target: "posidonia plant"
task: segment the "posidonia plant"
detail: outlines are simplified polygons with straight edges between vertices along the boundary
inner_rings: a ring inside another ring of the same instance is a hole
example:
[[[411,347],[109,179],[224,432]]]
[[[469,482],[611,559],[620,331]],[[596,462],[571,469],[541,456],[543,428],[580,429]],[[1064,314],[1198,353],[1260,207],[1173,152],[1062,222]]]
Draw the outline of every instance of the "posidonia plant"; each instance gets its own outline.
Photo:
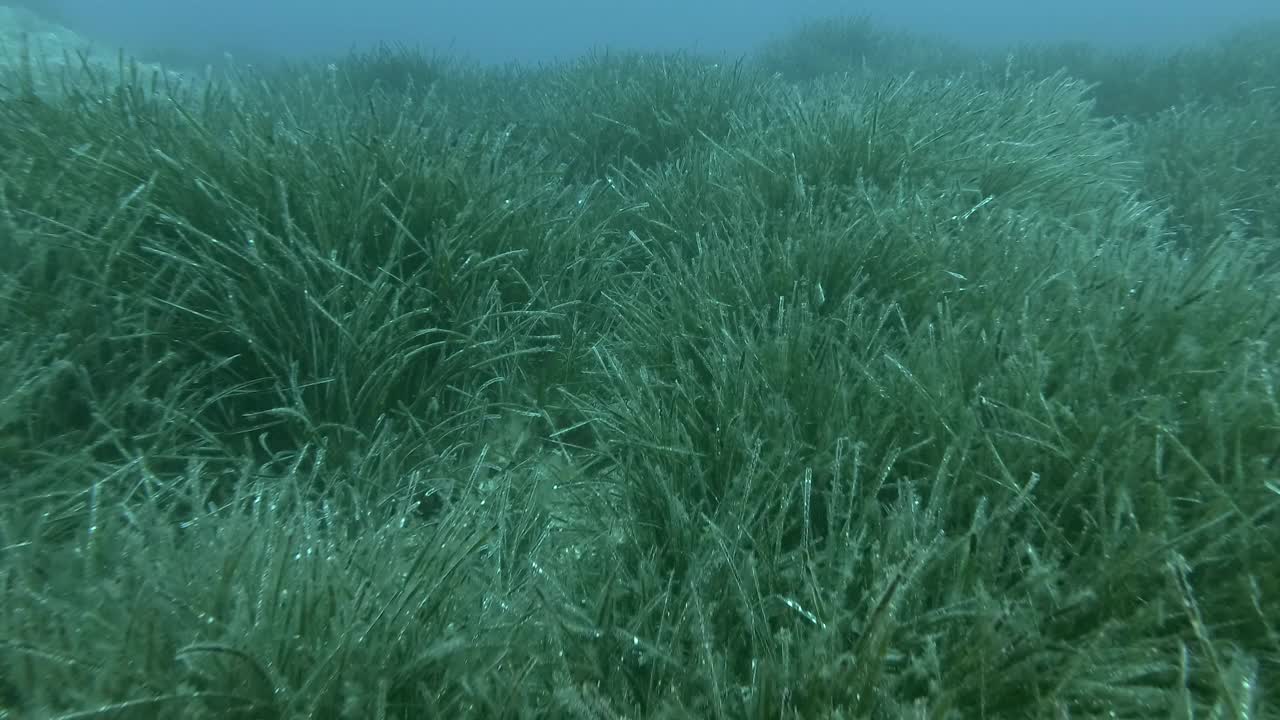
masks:
[[[603,56],[541,69],[480,69],[402,49],[180,82],[164,75],[68,70],[41,92],[0,102],[0,504],[0,715],[69,718],[535,718],[1268,717],[1280,706],[1280,414],[1273,166],[1264,157],[1280,123],[1269,95],[1199,96],[1167,113],[1120,115],[1100,105],[1096,56],[1079,50],[1076,70],[967,56],[949,73],[923,39],[898,52],[870,23],[815,26],[738,65],[688,54]],[[1250,62],[1206,50],[1178,60],[1212,79]],[[844,75],[851,36],[877,61]]]

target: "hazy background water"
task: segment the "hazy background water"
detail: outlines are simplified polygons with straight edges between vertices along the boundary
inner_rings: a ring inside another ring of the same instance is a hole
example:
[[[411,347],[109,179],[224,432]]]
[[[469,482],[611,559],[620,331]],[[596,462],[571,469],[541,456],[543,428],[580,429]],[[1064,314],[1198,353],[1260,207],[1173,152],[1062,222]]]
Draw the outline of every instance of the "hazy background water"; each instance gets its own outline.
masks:
[[[804,19],[835,15],[872,17],[878,24],[980,44],[1020,42],[1081,41],[1107,46],[1126,44],[1148,46],[1187,43],[1255,19],[1280,17],[1280,0],[1074,0],[1060,4],[1023,0],[866,0],[859,2],[825,0],[459,0],[26,0],[25,4],[50,6],[83,35],[135,47],[174,47],[197,53],[219,51],[292,56],[336,52],[384,41],[410,44],[484,61],[537,61],[578,56],[592,48],[683,49],[740,54]]]

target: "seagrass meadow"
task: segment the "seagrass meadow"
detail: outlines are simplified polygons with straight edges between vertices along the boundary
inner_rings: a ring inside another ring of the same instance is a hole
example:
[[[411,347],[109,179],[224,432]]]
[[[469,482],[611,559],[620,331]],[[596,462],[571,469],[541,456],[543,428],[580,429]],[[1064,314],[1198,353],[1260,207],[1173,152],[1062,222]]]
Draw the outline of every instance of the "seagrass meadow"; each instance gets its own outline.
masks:
[[[223,63],[183,78],[128,63],[16,64],[0,80],[0,718],[374,718],[1183,718],[1280,718],[1280,88],[1280,28],[1262,25],[1201,46],[1156,54],[1060,46],[977,51],[882,31],[863,19],[810,23],[737,62],[688,54],[605,53],[542,67],[488,67],[394,46],[311,62],[253,67]]]

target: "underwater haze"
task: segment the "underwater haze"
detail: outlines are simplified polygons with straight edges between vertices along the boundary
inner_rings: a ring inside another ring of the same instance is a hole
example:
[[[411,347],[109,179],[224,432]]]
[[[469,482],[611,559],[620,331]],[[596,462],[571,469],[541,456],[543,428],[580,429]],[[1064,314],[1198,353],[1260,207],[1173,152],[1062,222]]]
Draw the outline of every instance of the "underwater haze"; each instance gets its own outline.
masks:
[[[168,0],[35,0],[33,4],[49,5],[84,35],[135,47],[180,47],[193,52],[226,51],[249,54],[294,56],[333,53],[383,42],[408,44],[486,62],[534,62],[569,58],[604,47],[655,50],[691,49],[709,53],[741,54],[801,21],[828,16],[866,16],[884,25],[976,44],[1072,41],[1108,46],[1123,45],[1157,46],[1192,42],[1248,21],[1280,16],[1280,4],[1273,0],[1108,0],[1083,0],[1060,4],[1014,0],[938,0],[842,2],[835,0],[644,0],[636,2],[601,2],[597,0],[474,0],[470,2],[395,0],[223,0],[217,3],[181,3]]]

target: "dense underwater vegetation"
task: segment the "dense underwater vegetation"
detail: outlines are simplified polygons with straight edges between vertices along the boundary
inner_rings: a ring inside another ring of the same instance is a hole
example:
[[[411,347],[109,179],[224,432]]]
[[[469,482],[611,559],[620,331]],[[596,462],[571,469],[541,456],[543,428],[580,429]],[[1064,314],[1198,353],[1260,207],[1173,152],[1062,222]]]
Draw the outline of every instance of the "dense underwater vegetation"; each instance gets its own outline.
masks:
[[[1280,712],[1280,421],[1277,244],[1280,234],[1280,88],[1280,30],[1264,26],[1164,56],[1055,46],[979,52],[880,31],[862,19],[811,24],[736,63],[688,54],[602,54],[555,66],[486,68],[397,47],[286,67],[217,66],[182,78],[129,63],[16,63],[0,79],[0,712],[4,717],[417,718],[429,717],[720,718],[1255,718]]]

